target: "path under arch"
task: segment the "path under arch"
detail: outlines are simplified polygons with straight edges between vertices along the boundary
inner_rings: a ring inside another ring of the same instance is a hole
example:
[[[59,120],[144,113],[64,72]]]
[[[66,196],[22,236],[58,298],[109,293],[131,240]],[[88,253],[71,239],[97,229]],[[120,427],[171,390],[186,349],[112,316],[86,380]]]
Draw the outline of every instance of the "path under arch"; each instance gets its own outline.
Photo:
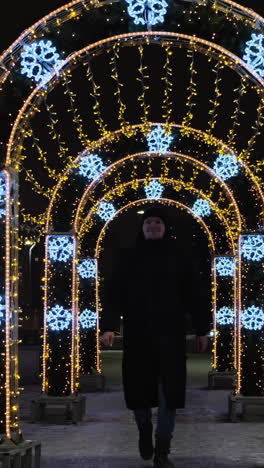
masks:
[[[29,400],[39,396],[39,386],[27,386],[22,396],[22,428],[25,438],[41,439],[42,443],[43,457],[43,468],[150,468],[153,464],[140,459],[137,448],[137,431],[132,412],[125,407],[121,382],[121,367],[122,351],[107,350],[101,352],[103,371],[106,377],[107,392],[87,393],[87,409],[84,421],[76,425],[65,425],[29,424]],[[170,456],[177,468],[231,468],[235,467],[245,468],[264,467],[263,431],[264,427],[263,419],[258,422],[245,421],[235,424],[227,421],[227,396],[231,390],[207,390],[207,374],[210,369],[210,353],[196,354],[187,353],[188,357],[187,363],[188,371],[186,408],[177,410],[176,424]],[[156,409],[152,409],[154,426],[156,422]]]

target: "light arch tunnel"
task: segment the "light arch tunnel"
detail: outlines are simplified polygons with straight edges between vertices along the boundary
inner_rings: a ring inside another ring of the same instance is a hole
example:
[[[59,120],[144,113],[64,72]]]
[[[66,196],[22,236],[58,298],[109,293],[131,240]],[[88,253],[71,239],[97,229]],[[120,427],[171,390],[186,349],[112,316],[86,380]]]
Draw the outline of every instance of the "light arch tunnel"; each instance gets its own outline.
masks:
[[[249,377],[250,379],[250,376]],[[13,404],[13,406],[14,406],[14,405]]]
[[[11,161],[11,152],[15,149],[17,149],[17,147],[13,139],[15,135],[16,129],[14,126],[14,130],[10,141],[9,150],[9,164]],[[12,277],[12,287],[15,291],[15,277],[16,279],[15,271],[16,263],[12,265],[14,275]],[[254,391],[258,394],[260,386],[254,384],[253,383]],[[7,346],[6,359],[7,362],[10,357],[10,352],[9,354],[10,348],[8,347]],[[7,240],[10,240],[10,231],[6,231],[6,236]],[[7,366],[7,374],[5,375],[10,375],[10,362]],[[255,77],[259,83],[263,81],[259,80],[255,75]],[[7,306],[7,309],[10,308],[10,302]],[[16,420],[16,416],[14,415],[13,417],[15,422]],[[240,65],[243,69],[243,63],[240,63]],[[25,106],[22,113],[26,110],[26,106]],[[7,258],[6,261],[6,265],[7,267],[8,260]],[[249,378],[251,374],[249,372],[248,376]],[[235,64],[236,60],[234,60],[233,64]],[[11,280],[10,279],[9,276],[7,281]],[[11,386],[7,385],[7,389]],[[15,423],[14,421],[13,427],[15,427]],[[11,268],[7,269],[7,273],[10,269]],[[240,283],[238,284],[241,284],[241,276],[240,279]],[[34,106],[33,106],[31,110],[33,110]],[[13,240],[14,244],[15,246],[15,240],[14,242]],[[12,398],[14,399],[14,394]],[[32,112],[30,111],[29,115]],[[246,286],[244,289],[246,290]],[[239,297],[240,301],[241,297]],[[18,117],[21,117],[21,113],[20,116]],[[253,244],[252,249],[254,246]],[[253,381],[255,382],[254,378]],[[16,309],[15,306],[14,309]],[[250,249],[250,244],[249,247]]]

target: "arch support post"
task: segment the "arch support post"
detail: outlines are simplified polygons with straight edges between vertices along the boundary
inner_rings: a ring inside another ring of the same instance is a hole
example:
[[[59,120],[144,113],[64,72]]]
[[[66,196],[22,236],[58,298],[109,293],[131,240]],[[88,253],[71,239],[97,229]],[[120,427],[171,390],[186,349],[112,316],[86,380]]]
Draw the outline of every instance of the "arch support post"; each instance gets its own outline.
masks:
[[[1,252],[0,259],[1,264],[0,271],[0,432],[7,440],[17,442],[21,441],[21,436],[19,428],[19,411],[18,400],[19,390],[18,385],[19,381],[18,368],[18,255],[18,175],[16,171],[8,168],[0,172],[0,229],[1,233],[0,242],[0,248]]]
[[[238,288],[239,295],[238,300],[236,344],[237,352],[237,385],[234,394],[231,394],[229,400],[229,416],[232,421],[236,421],[237,416],[236,411],[238,402],[242,407],[242,417],[246,417],[253,414],[258,406],[258,412],[264,413],[264,345],[263,341],[264,321],[263,299],[264,271],[264,235],[263,231],[255,231],[257,232],[244,233],[240,236],[239,245]]]
[[[76,271],[76,262],[77,242],[75,233],[73,231],[65,233],[51,232],[46,235],[45,250],[44,323],[43,346],[43,373],[42,394],[41,398],[32,402],[32,418],[36,421],[43,421],[60,424],[71,422],[75,423],[81,420],[85,411],[85,398],[78,395],[78,324],[77,305],[78,301],[75,269]]]
[[[235,387],[236,371],[236,365],[235,326],[235,322],[237,303],[236,258],[231,255],[223,255],[219,256],[214,256],[212,260],[212,274],[213,282],[212,286],[213,296],[213,320],[214,324],[213,329],[213,370],[208,373],[208,384],[209,388],[216,388],[218,387],[231,388]]]
[[[0,171],[0,462],[8,466],[20,466],[24,455],[32,463],[33,461],[36,468],[40,467],[41,447],[39,441],[24,441],[19,426],[19,386],[18,363],[18,326],[19,322],[18,291],[18,252],[19,248],[18,243],[19,191],[18,172],[10,168]]]
[[[79,339],[80,383],[80,390],[84,392],[93,392],[105,389],[105,378],[101,371],[100,352],[98,327],[99,309],[97,291],[99,285],[98,262],[96,258],[85,257],[79,259],[76,275],[78,279],[79,293],[78,297],[79,301]]]

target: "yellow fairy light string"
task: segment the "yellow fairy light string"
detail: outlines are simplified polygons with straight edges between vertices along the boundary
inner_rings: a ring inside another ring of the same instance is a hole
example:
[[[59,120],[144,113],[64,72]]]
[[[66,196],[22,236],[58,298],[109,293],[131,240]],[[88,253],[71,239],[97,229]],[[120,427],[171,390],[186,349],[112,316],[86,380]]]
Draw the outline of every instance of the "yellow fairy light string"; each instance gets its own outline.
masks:
[[[149,84],[148,86],[147,81],[149,79],[149,75],[147,73],[148,67],[144,66],[143,59],[144,49],[142,45],[141,44],[138,48],[140,59],[140,64],[138,69],[140,76],[141,77],[136,79],[140,82],[142,88],[142,92],[140,96],[138,98],[142,111],[142,115],[140,119],[143,125],[142,126],[142,131],[145,135],[149,133],[150,131],[149,121],[149,117],[150,105],[146,103],[146,92],[149,88]]]
[[[230,207],[234,210],[236,214],[234,222],[235,229],[242,230],[242,222],[240,213],[238,208],[237,203],[231,191],[225,183],[221,180],[219,180],[219,184],[225,191],[231,202]],[[79,222],[81,211],[86,199],[87,194],[90,194],[90,191],[96,186],[100,179],[99,179],[88,185],[88,186],[84,192],[76,211],[74,223],[74,229],[77,233],[79,230]],[[180,165],[182,160],[188,161],[199,166],[208,172],[213,178],[213,179],[217,180],[213,171],[207,166],[203,163],[189,156],[178,153],[170,152],[169,154],[172,156],[178,156],[180,160]],[[117,168],[125,162],[131,160],[132,156],[130,155],[112,164],[111,168],[111,172],[116,168]],[[133,162],[140,158],[146,156],[146,153],[137,153],[133,155]],[[181,166],[180,176],[182,176],[183,170],[181,169],[185,166]],[[155,157],[161,157],[157,153]],[[152,159],[155,155],[151,154]],[[184,182],[183,178],[179,179]]]
[[[70,85],[72,80],[72,76],[70,71],[67,71],[67,73],[64,73],[62,79],[63,77],[63,83],[62,83],[65,89],[64,94],[68,96],[70,105],[68,112],[71,112],[73,117],[72,116],[72,121],[75,123],[78,136],[78,137],[82,144],[84,148],[88,145],[89,145],[90,141],[88,137],[85,133],[83,129],[83,122],[81,117],[78,111],[78,108],[76,102],[76,93],[75,93],[70,89]]]
[[[56,126],[59,121],[59,118],[56,111],[55,112],[54,104],[48,104],[47,100],[45,100],[46,109],[48,113],[50,122],[48,125],[49,129],[50,127],[50,132],[49,132],[52,139],[52,140],[56,140],[58,147],[58,153],[57,153],[59,157],[60,158],[64,160],[68,157],[69,149],[66,145],[67,144],[63,141],[61,136],[56,129]]]
[[[232,121],[233,119],[233,124],[229,131],[227,138],[227,145],[233,148],[235,143],[235,140],[237,136],[237,132],[238,128],[240,125],[239,118],[240,116],[246,114],[244,113],[246,112],[241,109],[241,100],[243,96],[247,93],[248,87],[248,77],[246,76],[242,76],[244,77],[241,77],[240,87],[233,91],[238,93],[238,98],[234,99],[235,107],[234,113],[231,117]]]
[[[173,112],[172,105],[172,101],[171,99],[173,87],[173,75],[171,63],[171,58],[173,53],[169,45],[165,47],[166,58],[164,68],[165,76],[161,79],[165,82],[164,99],[162,106],[163,113],[162,117],[165,122],[164,128],[166,134],[171,132],[171,124],[172,110]]]
[[[92,88],[92,92],[90,92],[90,96],[92,96],[94,100],[94,104],[93,108],[94,118],[95,121],[98,126],[99,131],[102,137],[103,136],[110,135],[110,132],[107,131],[106,125],[101,114],[100,102],[99,97],[100,99],[100,86],[95,82],[92,70],[90,61],[87,61],[83,63],[83,64],[86,70],[86,76],[89,83]]]
[[[222,66],[224,65],[219,62],[217,62],[212,71],[215,73],[215,78],[214,82],[215,90],[215,99],[213,100],[210,99],[210,103],[212,104],[212,108],[209,111],[210,121],[209,119],[208,126],[209,128],[208,133],[211,134],[215,127],[217,121],[218,113],[218,108],[220,105],[220,98],[222,94],[221,93],[219,87],[221,80],[221,78],[219,74],[219,71],[225,67]]]
[[[182,123],[183,129],[182,127],[181,133],[184,135],[188,135],[189,128],[191,125],[192,120],[194,115],[194,108],[196,104],[194,100],[197,95],[197,85],[195,80],[195,76],[197,73],[196,69],[195,71],[194,58],[194,50],[192,49],[188,49],[187,52],[187,56],[190,60],[190,81],[188,87],[187,86],[188,94],[186,104],[187,112],[185,116],[183,118]]]

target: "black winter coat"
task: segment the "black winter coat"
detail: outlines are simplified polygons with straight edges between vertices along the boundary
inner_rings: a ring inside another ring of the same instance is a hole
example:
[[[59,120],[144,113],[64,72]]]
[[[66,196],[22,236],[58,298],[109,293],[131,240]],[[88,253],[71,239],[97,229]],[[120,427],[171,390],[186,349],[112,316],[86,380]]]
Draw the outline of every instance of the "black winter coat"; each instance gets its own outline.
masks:
[[[122,371],[124,394],[127,408],[132,409],[158,406],[158,378],[162,379],[164,392],[168,408],[183,408],[185,404],[186,372],[186,325],[185,314],[189,311],[192,317],[193,325],[197,335],[206,335],[210,329],[210,302],[207,294],[203,294],[203,288],[199,281],[199,274],[195,272],[193,263],[181,251],[175,240],[148,240],[140,243],[133,248],[122,249],[118,257],[118,263],[115,273],[104,281],[103,302],[102,314],[100,318],[100,333],[120,330],[120,316],[123,316],[123,350]]]

